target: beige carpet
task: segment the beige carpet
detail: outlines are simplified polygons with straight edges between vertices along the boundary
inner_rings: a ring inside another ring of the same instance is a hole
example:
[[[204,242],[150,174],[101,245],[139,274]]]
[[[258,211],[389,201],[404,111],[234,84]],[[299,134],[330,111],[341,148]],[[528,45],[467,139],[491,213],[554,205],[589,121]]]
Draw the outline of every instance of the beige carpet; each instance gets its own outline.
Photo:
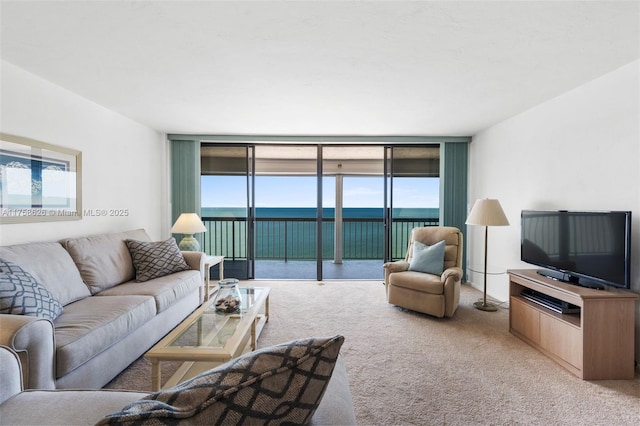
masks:
[[[577,378],[508,332],[508,310],[504,308],[494,313],[475,310],[472,305],[482,294],[463,284],[461,304],[452,319],[438,319],[404,310],[385,303],[384,287],[380,281],[253,281],[252,285],[271,286],[271,318],[258,341],[261,347],[302,337],[341,334],[346,338],[342,351],[347,366],[357,420],[359,425],[450,425],[489,424],[640,425],[640,373],[634,380],[616,381],[584,381]],[[150,389],[150,364],[142,357],[106,387],[145,390]],[[177,367],[176,363],[164,363],[164,379]]]

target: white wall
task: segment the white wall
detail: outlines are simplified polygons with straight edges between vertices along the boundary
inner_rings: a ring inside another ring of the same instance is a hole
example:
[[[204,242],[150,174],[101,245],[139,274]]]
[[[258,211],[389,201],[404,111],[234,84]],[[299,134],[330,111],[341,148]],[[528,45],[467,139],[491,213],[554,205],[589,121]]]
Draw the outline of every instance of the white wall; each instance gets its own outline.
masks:
[[[523,113],[502,122],[477,134],[470,145],[470,207],[475,199],[488,197],[499,199],[511,224],[508,228],[489,228],[489,264],[497,268],[533,268],[519,260],[520,222],[520,211],[524,209],[611,210],[632,210],[632,290],[640,294],[640,64],[636,61]],[[481,227],[467,227],[469,265],[481,264],[483,257],[483,236]],[[495,275],[488,278],[488,294],[503,301],[508,299],[508,279],[506,275]],[[640,359],[640,303],[636,303],[636,359]],[[478,289],[482,287],[482,275],[471,273],[470,279]]]
[[[0,244],[5,245],[35,241],[52,241],[65,237],[120,231],[144,227],[154,240],[168,235],[167,211],[168,195],[166,165],[166,136],[109,110],[2,60],[0,126],[2,132],[37,140],[82,151],[82,209],[128,209],[129,215],[125,217],[84,217],[80,220],[57,222],[0,225]]]

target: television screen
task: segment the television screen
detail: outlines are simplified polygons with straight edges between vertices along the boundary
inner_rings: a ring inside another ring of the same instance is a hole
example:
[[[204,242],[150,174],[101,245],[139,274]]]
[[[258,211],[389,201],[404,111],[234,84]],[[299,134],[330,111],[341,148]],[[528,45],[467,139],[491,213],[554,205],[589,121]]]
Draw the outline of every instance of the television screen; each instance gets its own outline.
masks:
[[[551,269],[551,273],[540,272],[553,278],[589,287],[600,287],[604,285],[626,288],[630,288],[631,211],[615,212],[543,211],[523,210],[521,214],[521,261]]]

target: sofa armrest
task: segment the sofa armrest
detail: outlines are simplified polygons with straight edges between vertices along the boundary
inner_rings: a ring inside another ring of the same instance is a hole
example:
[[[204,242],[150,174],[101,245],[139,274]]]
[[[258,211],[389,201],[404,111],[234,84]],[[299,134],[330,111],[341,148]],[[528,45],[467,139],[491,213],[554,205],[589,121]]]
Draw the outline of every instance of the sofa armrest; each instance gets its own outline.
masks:
[[[310,425],[356,425],[356,420],[346,368],[343,358],[339,354],[330,380],[320,403],[311,420]]]
[[[389,282],[389,277],[390,273],[407,271],[409,267],[409,263],[403,260],[398,260],[400,261],[390,262],[384,263],[383,266],[385,275],[384,280],[386,286]]]
[[[452,280],[457,281],[461,281],[462,277],[462,269],[458,267],[450,267],[443,271],[442,275],[441,276],[441,282],[446,283],[449,278]]]
[[[191,269],[200,271],[204,281],[205,266],[204,268],[206,254],[202,252],[190,251],[181,251],[184,257],[186,262]]]
[[[205,271],[205,260],[206,254],[202,252],[194,251],[181,251],[187,263],[192,270],[196,270],[200,271],[201,283],[200,288],[200,292],[199,299],[200,303],[204,302],[206,298],[205,279],[205,273],[208,273],[210,271]]]
[[[6,314],[0,314],[0,345],[5,345],[17,353],[22,366],[23,380],[24,387],[28,389],[55,389],[55,345],[53,324],[49,320],[31,316]]]
[[[22,383],[22,374],[20,360],[16,353],[9,347],[0,345],[0,383],[3,383],[0,387],[0,404],[23,390]]]
[[[447,317],[453,316],[458,306],[460,298],[460,291],[461,281],[463,273],[461,268],[457,267],[446,268],[441,275],[441,282],[443,283],[445,299],[445,311],[444,315]]]

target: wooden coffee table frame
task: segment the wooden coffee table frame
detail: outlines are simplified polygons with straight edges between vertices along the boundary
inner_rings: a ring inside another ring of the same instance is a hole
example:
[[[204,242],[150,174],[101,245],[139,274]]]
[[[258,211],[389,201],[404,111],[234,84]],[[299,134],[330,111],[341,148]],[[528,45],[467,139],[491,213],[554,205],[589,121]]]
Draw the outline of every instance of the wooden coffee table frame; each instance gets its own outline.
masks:
[[[251,297],[252,305],[240,315],[217,316],[218,330],[204,330],[199,320],[203,315],[217,315],[209,310],[215,298],[206,301],[167,335],[149,350],[145,355],[151,362],[152,390],[157,391],[161,389],[161,378],[160,361],[185,361],[172,377],[165,383],[165,387],[169,387],[195,376],[200,373],[239,356],[247,350],[247,343],[250,350],[255,350],[258,337],[269,318],[269,303],[270,287],[257,287],[253,288],[241,288],[243,297]],[[182,337],[185,332],[197,322],[197,345],[189,346],[171,346],[175,341]],[[226,341],[223,347],[211,347],[205,345],[217,337],[220,331],[228,323],[234,329],[232,334]]]

